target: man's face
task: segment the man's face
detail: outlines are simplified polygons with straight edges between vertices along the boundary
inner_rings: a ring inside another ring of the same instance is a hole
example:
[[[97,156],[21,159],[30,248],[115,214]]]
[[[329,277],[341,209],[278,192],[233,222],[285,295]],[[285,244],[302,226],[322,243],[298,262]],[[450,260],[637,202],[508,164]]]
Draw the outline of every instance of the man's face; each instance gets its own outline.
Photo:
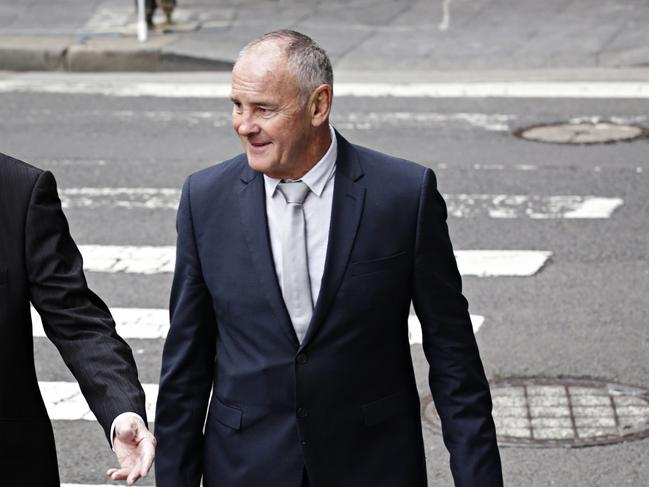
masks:
[[[237,62],[233,70],[231,97],[233,103],[232,126],[239,136],[248,158],[249,165],[255,170],[275,178],[301,178],[301,167],[310,162],[306,160],[308,147],[312,137],[312,129],[308,109],[302,106],[298,84],[295,78],[288,70],[285,55],[280,47],[272,42],[267,42],[252,48]]]

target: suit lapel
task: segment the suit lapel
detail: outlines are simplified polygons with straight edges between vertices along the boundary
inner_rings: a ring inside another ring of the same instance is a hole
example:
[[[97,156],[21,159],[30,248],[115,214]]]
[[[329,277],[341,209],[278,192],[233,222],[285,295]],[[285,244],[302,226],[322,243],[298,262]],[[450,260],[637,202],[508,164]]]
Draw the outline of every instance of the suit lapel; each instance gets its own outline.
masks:
[[[343,137],[336,133],[338,142],[338,151],[330,227],[324,270],[320,292],[316,302],[310,325],[303,340],[300,348],[306,346],[325,318],[340,285],[347,266],[362,214],[366,188],[356,183],[363,175],[362,169],[356,151]]]
[[[263,291],[277,318],[280,325],[296,348],[298,347],[299,343],[284,303],[274,264],[270,242],[265,204],[265,193],[263,176],[253,171],[248,165],[246,160],[246,166],[241,176],[242,187],[240,194],[240,213],[242,225],[259,280]]]

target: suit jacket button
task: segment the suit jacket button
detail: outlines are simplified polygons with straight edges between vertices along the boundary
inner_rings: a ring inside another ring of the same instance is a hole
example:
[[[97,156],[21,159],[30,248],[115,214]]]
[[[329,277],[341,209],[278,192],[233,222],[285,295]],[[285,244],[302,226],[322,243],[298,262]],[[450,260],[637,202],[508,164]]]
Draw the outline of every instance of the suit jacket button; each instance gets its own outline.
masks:
[[[308,411],[304,408],[298,408],[297,411],[297,417],[302,419],[308,417]]]
[[[303,365],[307,363],[308,361],[308,355],[305,353],[299,353],[296,358],[298,364]]]

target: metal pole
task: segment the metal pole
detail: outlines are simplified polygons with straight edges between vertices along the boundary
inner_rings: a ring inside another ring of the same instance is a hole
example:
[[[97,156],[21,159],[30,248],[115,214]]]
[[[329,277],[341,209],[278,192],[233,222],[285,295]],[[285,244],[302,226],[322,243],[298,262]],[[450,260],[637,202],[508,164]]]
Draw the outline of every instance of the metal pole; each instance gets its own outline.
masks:
[[[137,22],[137,30],[138,38],[139,42],[146,42],[147,38],[147,27],[145,15],[145,0],[137,0],[138,13]]]

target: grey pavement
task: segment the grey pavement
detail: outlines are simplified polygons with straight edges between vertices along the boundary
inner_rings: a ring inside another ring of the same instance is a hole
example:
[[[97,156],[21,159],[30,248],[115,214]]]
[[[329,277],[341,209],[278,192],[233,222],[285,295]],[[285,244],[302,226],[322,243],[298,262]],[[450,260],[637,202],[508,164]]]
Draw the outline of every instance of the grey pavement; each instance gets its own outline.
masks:
[[[159,11],[155,19],[157,26],[146,43],[136,41],[134,2],[130,0],[63,0],[56,2],[43,2],[39,0],[6,0],[0,7],[0,70],[123,71],[173,71],[228,70],[242,45],[255,36],[274,29],[289,28],[302,31],[313,37],[327,49],[337,70],[374,71],[523,70],[575,68],[636,68],[649,66],[649,0],[543,0],[483,0],[339,0],[317,1],[293,0],[179,0],[172,25],[164,25],[163,14]]]

